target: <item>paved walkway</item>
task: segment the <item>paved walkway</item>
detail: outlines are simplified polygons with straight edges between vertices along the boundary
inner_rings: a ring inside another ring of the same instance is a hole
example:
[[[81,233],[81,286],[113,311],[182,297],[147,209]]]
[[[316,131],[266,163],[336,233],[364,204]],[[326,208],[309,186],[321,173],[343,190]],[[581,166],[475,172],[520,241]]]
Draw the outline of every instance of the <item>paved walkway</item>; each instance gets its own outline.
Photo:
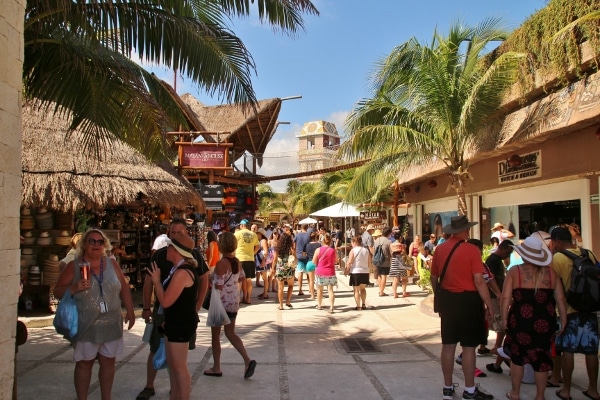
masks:
[[[254,378],[243,380],[244,363],[223,335],[222,369],[224,374],[221,378],[203,376],[202,371],[211,365],[210,332],[205,326],[206,311],[202,311],[196,349],[189,353],[189,364],[192,375],[192,399],[257,399],[305,400],[311,399],[441,399],[442,381],[439,360],[440,347],[439,320],[430,310],[431,299],[415,285],[408,286],[413,296],[406,298],[378,297],[376,288],[368,288],[367,304],[374,309],[356,312],[351,289],[347,284],[348,278],[341,276],[336,296],[336,309],[334,314],[314,309],[316,301],[297,296],[292,299],[293,308],[279,311],[272,292],[270,299],[263,301],[256,299],[259,290],[254,288],[253,305],[242,306],[237,321],[237,331],[242,338],[250,356],[258,362]],[[51,327],[29,329],[30,336],[27,343],[19,348],[17,368],[19,399],[74,399],[72,351],[67,342],[59,337]],[[133,329],[124,335],[125,351],[118,359],[112,399],[133,399],[144,386],[148,346],[140,341],[145,324],[139,318]],[[488,373],[488,377],[476,379],[484,390],[502,400],[510,385],[507,368],[502,375]],[[349,338],[366,338],[377,346],[380,352],[347,353],[340,340]],[[585,399],[581,392],[586,380],[582,358],[576,358],[575,386],[572,392],[573,399]],[[169,385],[166,371],[159,371],[156,382],[157,394],[153,399],[169,399]],[[454,379],[460,385],[455,398],[460,399],[464,385],[461,368],[456,364]],[[533,385],[523,385],[521,399],[533,400],[535,391]],[[92,380],[90,399],[101,399],[95,371]],[[485,364],[492,362],[492,357],[478,357],[477,366],[485,371]],[[555,399],[554,389],[547,388],[547,399]],[[328,309],[328,302],[326,298],[323,305]],[[490,345],[495,340],[491,332]]]

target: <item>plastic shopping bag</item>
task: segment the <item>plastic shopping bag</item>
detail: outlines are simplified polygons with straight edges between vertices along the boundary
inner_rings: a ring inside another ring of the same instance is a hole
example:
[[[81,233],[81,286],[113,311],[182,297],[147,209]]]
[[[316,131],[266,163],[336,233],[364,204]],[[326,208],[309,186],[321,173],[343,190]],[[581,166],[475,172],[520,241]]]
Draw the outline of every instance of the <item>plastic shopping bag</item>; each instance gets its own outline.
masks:
[[[211,293],[210,307],[209,307],[206,325],[210,327],[215,327],[229,324],[231,322],[223,305],[220,297],[221,291],[215,288],[213,283],[213,287]]]
[[[153,357],[153,366],[155,370],[163,369],[167,367],[167,363],[166,350],[164,340],[164,338],[160,338],[160,342],[159,347]]]
[[[75,299],[71,296],[69,288],[67,289],[58,305],[54,319],[53,324],[57,333],[62,334],[64,338],[70,341],[77,335],[78,329],[78,313]]]

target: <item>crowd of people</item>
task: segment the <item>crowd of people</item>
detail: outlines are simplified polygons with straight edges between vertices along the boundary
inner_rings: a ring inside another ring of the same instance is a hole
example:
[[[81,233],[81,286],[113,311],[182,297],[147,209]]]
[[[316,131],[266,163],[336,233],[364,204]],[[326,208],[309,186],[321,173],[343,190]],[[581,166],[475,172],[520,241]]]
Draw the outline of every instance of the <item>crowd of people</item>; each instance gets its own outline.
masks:
[[[427,241],[418,235],[408,244],[397,228],[376,229],[371,225],[345,233],[337,225],[331,233],[320,227],[301,225],[296,232],[289,224],[265,229],[242,219],[234,232],[208,233],[205,254],[201,254],[188,234],[185,219],[174,219],[155,241],[143,289],[143,318],[147,324],[149,348],[146,371],[146,384],[136,400],[146,400],[154,395],[155,357],[161,345],[166,349],[172,399],[190,399],[191,379],[187,364],[188,351],[195,347],[198,313],[210,288],[216,291],[227,316],[222,324],[211,325],[213,364],[203,374],[214,377],[222,376],[220,334],[223,327],[226,337],[244,360],[244,379],[252,378],[257,366],[234,329],[240,304],[252,304],[252,300],[266,300],[273,292],[279,310],[292,309],[294,293],[314,299],[316,309],[335,313],[335,288],[338,283],[338,271],[348,278],[348,284],[352,287],[357,311],[371,308],[367,303],[367,286],[376,287],[380,296],[386,296],[388,278],[392,279],[391,293],[395,298],[411,296],[407,290],[408,278],[429,270],[441,320],[443,399],[453,399],[457,385],[452,382],[454,362],[461,364],[465,379],[463,399],[494,399],[479,389],[474,380],[486,374],[476,367],[476,355],[492,353],[497,357],[485,367],[488,372],[501,374],[503,363],[510,366],[510,388],[505,395],[509,399],[519,399],[521,382],[527,381],[536,385],[536,400],[543,400],[546,387],[557,387],[556,398],[570,400],[574,353],[585,354],[589,385],[582,394],[591,399],[599,399],[596,381],[598,374],[598,328],[595,314],[581,313],[566,304],[565,292],[569,288],[573,261],[563,251],[580,255],[580,232],[572,227],[554,226],[550,233],[540,230],[532,233],[518,244],[512,242],[514,235],[500,223],[493,225],[490,241],[493,245],[488,257],[482,261],[483,241],[469,238],[469,229],[477,223],[459,215],[443,228],[442,237],[432,232]],[[100,366],[98,374],[102,398],[109,399],[115,372],[115,360],[123,346],[123,322],[121,302],[127,310],[125,320],[130,330],[135,321],[129,287],[118,265],[110,255],[110,244],[102,230],[92,229],[83,233],[61,274],[54,292],[59,298],[68,291],[76,301],[80,317],[78,334],[73,338],[75,368],[74,381],[78,399],[87,399],[93,365],[97,359]],[[487,348],[488,329],[497,332],[492,349]],[[253,279],[262,290],[258,297],[252,297]],[[89,275],[82,275],[81,265],[89,265]],[[462,352],[456,358],[456,346],[460,343]]]

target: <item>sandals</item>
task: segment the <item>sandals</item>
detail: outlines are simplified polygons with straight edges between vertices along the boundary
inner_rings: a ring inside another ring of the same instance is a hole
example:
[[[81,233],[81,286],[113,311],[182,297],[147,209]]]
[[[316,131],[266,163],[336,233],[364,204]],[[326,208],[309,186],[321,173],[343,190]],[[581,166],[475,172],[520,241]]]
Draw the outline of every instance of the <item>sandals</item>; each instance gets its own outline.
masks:
[[[293,308],[292,304],[288,304],[290,303],[286,304],[285,303],[286,307],[291,308]]]
[[[334,313],[334,309],[332,307],[329,311],[329,314],[333,314]]]
[[[262,300],[269,299],[269,296],[264,294],[261,294],[257,296],[257,298]]]
[[[559,399],[564,400],[572,400],[572,397],[566,397],[560,394],[562,389],[560,389],[556,391],[555,394]]]
[[[283,310],[285,309],[281,306],[278,306],[278,310]]]
[[[221,377],[223,375],[222,372],[214,372],[211,368],[204,371],[203,374],[207,376],[217,377]]]
[[[361,310],[361,307],[357,307],[359,306],[355,307],[354,306],[354,310]]]
[[[257,363],[255,360],[251,360],[248,366],[245,371],[244,375],[244,379],[248,379],[253,376]]]
[[[582,390],[582,394],[590,399],[595,400],[600,400],[600,398],[595,398],[590,395],[587,390],[583,391]]]
[[[512,391],[508,391],[505,396],[507,399],[511,400],[520,400],[520,397],[516,399],[513,398],[512,395]]]
[[[322,310],[322,307],[318,305],[317,305],[314,307],[318,310]]]
[[[148,400],[153,396],[155,395],[155,391],[154,388],[150,388],[146,387],[137,395],[136,400]]]

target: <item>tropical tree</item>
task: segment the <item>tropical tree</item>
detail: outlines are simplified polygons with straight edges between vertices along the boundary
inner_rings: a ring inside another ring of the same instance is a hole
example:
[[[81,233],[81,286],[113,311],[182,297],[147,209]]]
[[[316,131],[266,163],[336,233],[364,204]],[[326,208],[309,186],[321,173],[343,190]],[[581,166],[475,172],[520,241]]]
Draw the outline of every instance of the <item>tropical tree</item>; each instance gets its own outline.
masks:
[[[66,114],[72,122],[71,128],[77,128],[86,134],[85,145],[97,148],[97,144],[116,136],[135,144],[150,146],[149,152],[163,144],[162,130],[166,127],[187,127],[187,122],[171,91],[158,78],[131,59],[134,54],[145,64],[166,66],[189,78],[202,90],[227,102],[244,103],[251,107],[257,100],[250,80],[255,67],[251,54],[241,40],[226,26],[231,17],[247,17],[255,4],[260,20],[283,32],[294,34],[304,26],[302,13],[319,14],[310,0],[94,0],[28,0],[26,9],[24,28],[24,66],[23,75],[25,99],[54,113]]]
[[[485,129],[491,119],[498,115],[504,92],[517,78],[517,68],[525,54],[506,52],[489,64],[481,62],[483,53],[492,42],[502,40],[507,36],[498,19],[487,19],[473,29],[456,22],[445,37],[435,32],[430,45],[423,45],[413,38],[397,47],[377,64],[375,73],[372,78],[374,97],[361,100],[346,120],[348,139],[341,147],[339,155],[352,161],[366,159],[372,160],[356,170],[355,176],[348,188],[347,200],[357,202],[376,196],[389,187],[405,172],[415,168],[423,169],[437,162],[444,166],[450,178],[450,186],[456,192],[459,214],[467,214],[464,184],[469,177],[467,156],[489,132]]]

